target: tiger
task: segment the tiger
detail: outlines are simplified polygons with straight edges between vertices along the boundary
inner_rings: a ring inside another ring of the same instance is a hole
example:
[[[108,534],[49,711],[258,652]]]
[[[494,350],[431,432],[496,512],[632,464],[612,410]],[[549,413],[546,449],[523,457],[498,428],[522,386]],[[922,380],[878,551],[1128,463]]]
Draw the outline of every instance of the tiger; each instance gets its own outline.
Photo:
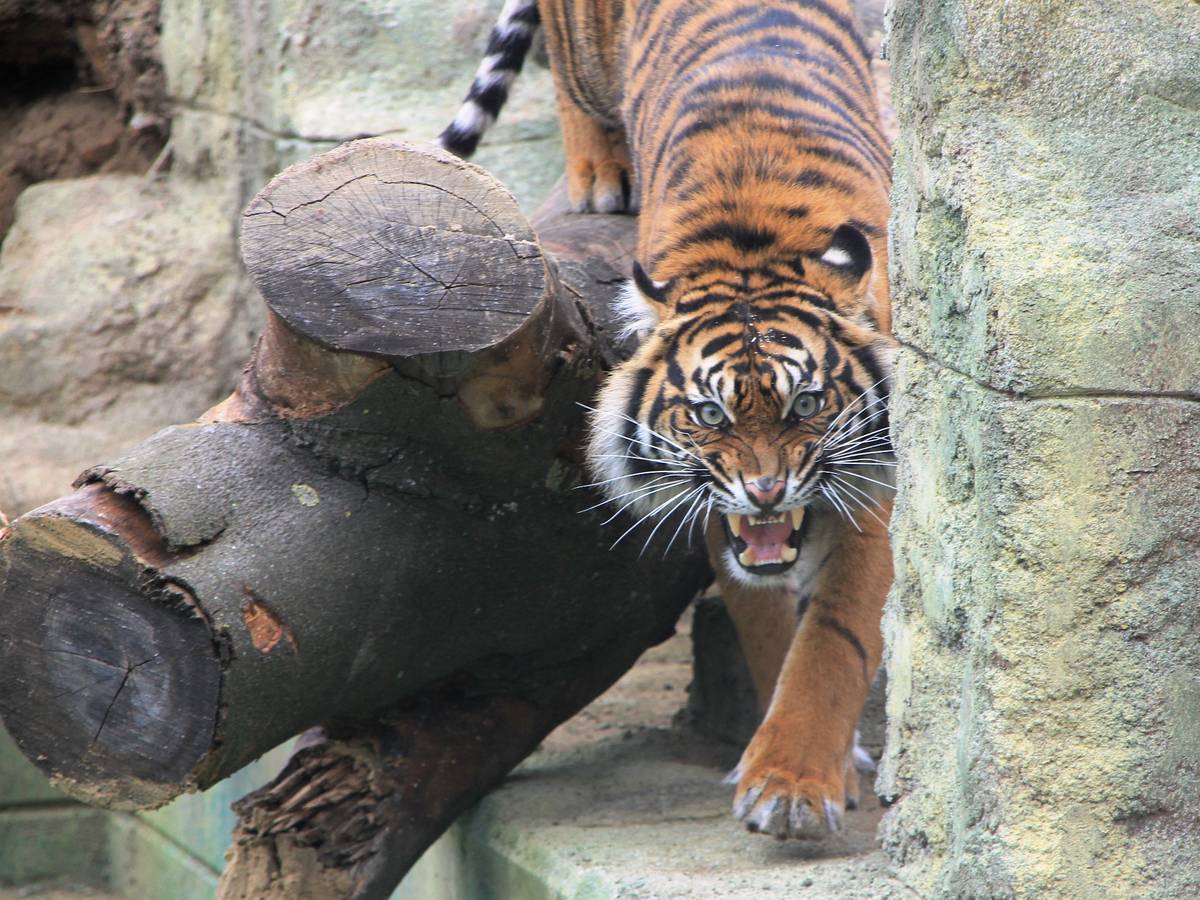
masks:
[[[857,746],[856,725],[882,655],[881,615],[893,574],[888,535],[895,460],[889,437],[888,400],[894,346],[887,278],[890,150],[881,125],[869,52],[846,0],[507,0],[463,105],[438,140],[449,151],[467,157],[498,115],[540,23],[545,32],[563,138],[568,199],[575,212],[638,212],[635,262],[620,305],[629,332],[643,338],[634,354],[607,374],[590,416],[587,457],[607,500],[649,522],[701,529],[720,593],[735,625],[761,708],[761,722],[732,773],[734,814],[751,832],[814,840],[843,827],[845,810],[859,803],[859,775],[871,771],[872,759]]]

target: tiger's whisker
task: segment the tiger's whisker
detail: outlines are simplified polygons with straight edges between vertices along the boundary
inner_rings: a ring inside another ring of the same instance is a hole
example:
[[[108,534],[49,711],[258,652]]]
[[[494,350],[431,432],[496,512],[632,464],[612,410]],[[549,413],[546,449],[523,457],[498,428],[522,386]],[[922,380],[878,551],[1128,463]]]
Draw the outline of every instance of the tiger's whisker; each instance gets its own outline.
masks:
[[[638,556],[643,555],[648,547],[658,529],[665,523],[674,512],[690,499],[693,494],[704,489],[702,485],[690,491],[681,495],[679,499],[663,514],[650,532]]]
[[[889,526],[861,499],[850,497],[860,508],[869,514],[881,525],[886,529]],[[853,491],[857,494],[869,501],[882,510],[882,507],[877,500],[850,483],[842,481],[842,484],[848,489]]]
[[[702,485],[694,492],[695,496],[691,504],[682,516],[680,522],[675,531],[672,535],[663,554],[664,560],[684,527],[688,522],[693,512],[704,499],[704,486]]]
[[[648,484],[644,484],[618,495],[606,498],[580,511],[580,513],[586,513],[611,503],[617,502],[626,497],[634,496],[633,503],[643,495],[648,496],[662,490],[688,483],[691,479],[670,479]],[[665,479],[667,476],[659,476]]]
[[[859,533],[863,532],[853,515],[848,509],[840,495],[832,485],[826,482],[822,482],[820,486],[821,491],[826,498],[848,519]]]
[[[682,477],[688,473],[679,470],[667,469],[658,469],[645,472],[629,472],[603,480],[575,486],[575,490],[598,487],[607,484],[625,479],[643,478],[652,476],[661,477],[671,475]]]
[[[640,447],[644,445],[640,439],[631,437],[593,423],[592,428],[619,439],[625,441],[632,446]],[[656,458],[638,457],[657,462],[669,462],[680,464],[693,465],[693,464],[667,458]],[[680,451],[690,456],[684,449]],[[651,432],[660,437],[657,432]]]
[[[657,514],[667,506],[676,500],[678,495],[672,495],[661,504],[643,515],[615,540],[609,549],[613,549],[628,535],[649,518]]]
[[[882,406],[872,412],[866,419],[859,421],[859,415],[848,421],[836,429],[828,429],[822,439],[829,446],[836,445],[847,440],[888,431],[891,426],[887,425],[866,432],[862,431],[880,417],[886,415],[887,410],[886,406]]]
[[[634,418],[625,414],[605,411],[580,403],[581,407],[592,412],[597,416],[603,416],[614,417],[632,424],[639,428],[643,428],[652,435],[659,438],[675,449],[700,462],[700,459],[676,442]]]
[[[857,478],[880,486],[888,490],[895,491],[895,487],[886,483],[855,472],[837,472],[834,474],[843,476]]]
[[[864,389],[860,394],[847,403],[845,407],[839,413],[830,424],[830,428],[834,427],[843,416],[847,415],[856,403],[866,397],[872,391],[886,380],[887,376],[884,376],[873,384]]]

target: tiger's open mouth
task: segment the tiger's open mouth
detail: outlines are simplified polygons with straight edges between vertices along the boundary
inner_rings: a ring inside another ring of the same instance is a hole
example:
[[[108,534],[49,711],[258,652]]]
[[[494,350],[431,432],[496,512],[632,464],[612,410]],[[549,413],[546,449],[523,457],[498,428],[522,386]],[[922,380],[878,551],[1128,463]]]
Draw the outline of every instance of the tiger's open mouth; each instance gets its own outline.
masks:
[[[763,516],[732,514],[723,515],[722,519],[727,539],[739,563],[745,570],[762,575],[778,574],[787,570],[797,561],[803,537],[803,527],[805,519],[805,507],[798,507],[775,515]]]

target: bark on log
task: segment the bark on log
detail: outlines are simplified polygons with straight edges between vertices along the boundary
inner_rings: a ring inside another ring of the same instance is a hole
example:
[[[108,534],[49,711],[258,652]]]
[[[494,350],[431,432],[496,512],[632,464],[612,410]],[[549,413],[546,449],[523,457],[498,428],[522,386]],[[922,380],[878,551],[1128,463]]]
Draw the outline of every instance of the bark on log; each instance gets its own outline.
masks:
[[[151,807],[214,783],[294,734],[326,722],[328,737],[307,758],[346,750],[371,777],[371,829],[356,832],[353,804],[329,803],[318,833],[309,818],[268,815],[276,834],[321,836],[326,876],[350,878],[354,896],[380,896],[456,815],[528,753],[549,730],[607,687],[647,647],[665,637],[706,574],[697,556],[676,553],[664,561],[660,542],[627,541],[612,551],[589,492],[578,491],[583,414],[600,368],[616,352],[588,310],[608,303],[625,270],[632,223],[598,216],[580,222],[550,205],[540,220],[541,247],[507,191],[482,170],[436,151],[374,140],[348,145],[288,170],[266,187],[246,213],[242,252],[273,313],[237,391],[198,422],[165,430],[116,461],[84,472],[76,493],[29,513],[0,537],[0,714],[19,747],[59,785],[78,798],[115,807]],[[271,795],[296,800],[288,815],[324,790],[301,757]],[[360,801],[351,778],[340,799]],[[236,897],[239,874],[232,872],[226,890]]]

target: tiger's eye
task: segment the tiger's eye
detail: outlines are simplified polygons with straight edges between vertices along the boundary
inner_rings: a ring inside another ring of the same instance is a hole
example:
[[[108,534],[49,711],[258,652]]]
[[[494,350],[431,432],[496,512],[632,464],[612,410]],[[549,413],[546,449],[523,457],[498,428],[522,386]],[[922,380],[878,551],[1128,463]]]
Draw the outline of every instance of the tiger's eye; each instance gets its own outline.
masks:
[[[727,421],[727,417],[719,404],[712,402],[707,402],[698,406],[697,411],[697,416],[701,423],[710,427],[720,427]]]
[[[803,393],[796,397],[792,406],[792,413],[799,418],[807,418],[819,411],[822,405],[821,397],[817,394],[813,393]]]

